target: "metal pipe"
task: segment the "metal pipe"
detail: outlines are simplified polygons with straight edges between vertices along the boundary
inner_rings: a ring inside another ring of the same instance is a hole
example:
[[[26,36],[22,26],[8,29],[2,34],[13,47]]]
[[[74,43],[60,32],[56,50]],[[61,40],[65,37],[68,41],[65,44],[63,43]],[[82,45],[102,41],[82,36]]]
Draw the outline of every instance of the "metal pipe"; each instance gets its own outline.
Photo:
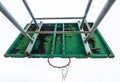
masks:
[[[83,17],[45,17],[43,18],[34,18],[37,20],[51,20],[54,19],[52,20],[57,19],[83,19]]]
[[[93,0],[89,0],[88,4],[85,11],[84,18],[86,18],[91,5],[92,1]]]
[[[89,33],[91,32],[87,31],[56,31],[55,33],[58,34],[64,34],[62,33],[67,34],[77,34],[86,33],[84,34]],[[28,31],[25,33],[32,33],[45,34],[54,34],[54,32],[55,31]]]
[[[89,0],[89,1],[86,8],[83,18],[83,20],[82,20],[80,28],[82,28],[84,24],[84,21],[86,18],[91,5],[92,1],[93,0]]]
[[[0,11],[8,18],[11,23],[15,25],[18,30],[26,37],[32,42],[33,42],[33,40],[30,35],[26,34],[24,30],[16,20],[9,12],[2,4],[1,2],[0,5]]]
[[[86,38],[85,42],[87,42],[92,34],[96,31],[97,27],[100,23],[109,10],[112,6],[115,1],[116,0],[108,0],[102,10],[95,22],[92,27],[90,31],[90,32]]]
[[[65,35],[63,32],[62,37],[62,54],[65,54]],[[63,22],[62,31],[64,32],[65,30],[65,26]]]
[[[88,29],[88,31],[90,31],[90,27],[91,28],[87,21],[88,20],[84,20],[85,23]]]
[[[30,15],[34,22],[37,28],[38,27],[39,29],[39,26],[36,21],[32,12],[26,0],[22,0],[24,4]]]
[[[55,27],[53,37],[52,47],[51,52],[51,54],[54,54],[55,49],[55,45],[56,35],[57,28],[57,24],[56,22]]]

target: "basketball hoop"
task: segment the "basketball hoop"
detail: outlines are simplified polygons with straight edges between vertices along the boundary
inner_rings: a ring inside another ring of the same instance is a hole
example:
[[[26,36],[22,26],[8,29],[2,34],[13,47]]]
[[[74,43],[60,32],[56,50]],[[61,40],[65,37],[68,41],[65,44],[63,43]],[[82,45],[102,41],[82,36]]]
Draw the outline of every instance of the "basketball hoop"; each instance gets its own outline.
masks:
[[[52,64],[51,63],[49,57],[48,60],[47,60],[49,65],[55,68],[64,68],[70,65],[71,61],[70,57],[69,59],[68,57],[69,60],[67,64],[62,66],[56,66]]]
[[[67,64],[62,66],[58,66],[51,64],[49,57],[48,60],[49,65],[55,68],[61,68],[62,70],[61,69],[62,73],[62,82],[65,82],[66,76],[67,78],[68,71],[71,61],[70,57],[69,59],[68,57],[69,60]]]

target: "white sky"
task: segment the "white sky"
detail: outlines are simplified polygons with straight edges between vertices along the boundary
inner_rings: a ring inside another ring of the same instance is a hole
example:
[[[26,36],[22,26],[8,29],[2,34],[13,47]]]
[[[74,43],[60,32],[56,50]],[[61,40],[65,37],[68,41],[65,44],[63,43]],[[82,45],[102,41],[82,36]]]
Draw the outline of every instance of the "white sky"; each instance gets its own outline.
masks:
[[[120,4],[119,0],[117,0],[108,13],[99,26],[99,29],[107,42],[115,55],[115,58],[111,59],[107,58],[108,59],[90,59],[92,58],[84,59],[72,59],[72,60],[66,81],[67,82],[120,82],[120,48],[119,50],[120,43],[119,45],[120,40],[119,35],[120,35],[119,28],[119,19],[120,11],[119,13]],[[61,70],[50,67],[47,62],[47,59],[37,58],[39,59],[19,58],[21,59],[15,58],[4,58],[4,54],[15,39],[19,33],[19,31],[15,28],[14,24],[13,26],[1,12],[0,14],[0,29],[1,27],[0,34],[0,82],[61,82]],[[86,5],[88,0],[33,0],[27,0],[32,10],[35,17],[43,17],[70,16],[82,16],[84,12],[85,6]],[[20,24],[23,27],[29,22],[31,21],[31,18],[28,13],[22,1],[23,0],[1,0],[1,2],[9,11],[16,19]],[[88,21],[95,21],[95,20],[98,15],[104,4],[107,0],[93,0],[92,6],[91,6],[89,14],[87,18]],[[56,60],[52,61],[57,63],[54,64],[58,64],[58,62],[62,63],[64,62],[59,62],[62,60],[58,59],[60,60]],[[77,22],[77,20],[72,20],[74,22]],[[45,22],[50,22],[48,21],[42,21]],[[68,20],[68,21],[72,21],[70,20]]]

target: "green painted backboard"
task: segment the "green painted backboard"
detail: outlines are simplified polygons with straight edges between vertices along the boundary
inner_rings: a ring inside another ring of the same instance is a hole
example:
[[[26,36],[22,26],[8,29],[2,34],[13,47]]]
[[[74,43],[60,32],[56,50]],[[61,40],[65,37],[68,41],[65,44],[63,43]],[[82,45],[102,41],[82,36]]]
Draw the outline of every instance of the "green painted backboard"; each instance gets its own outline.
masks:
[[[34,58],[52,58],[56,57],[65,58],[89,58],[87,57],[96,58],[107,58],[105,57],[113,58],[114,56],[111,50],[98,30],[98,28],[93,34],[91,37],[88,41],[89,46],[92,53],[90,54],[86,54],[84,45],[83,44],[81,34],[75,34],[71,33],[67,34],[62,33],[60,34],[52,33],[54,34],[39,34],[36,40],[32,50],[30,54],[25,53],[25,51],[28,46],[28,45],[30,42],[26,37],[21,34],[19,34],[19,35],[7,51],[4,56],[7,57],[21,58],[25,57]],[[55,27],[56,27],[56,31],[63,31],[64,28],[64,31],[79,31],[78,24],[76,23],[64,23],[64,27],[63,28],[63,23],[43,23],[41,29],[41,31],[55,31]],[[32,24],[28,30],[29,31],[35,31],[36,27],[35,28],[35,24]],[[84,25],[83,29],[86,31],[86,25]],[[89,24],[91,27],[93,23],[89,23]],[[33,36],[33,34],[30,34],[30,36]],[[25,28],[29,25],[27,24]],[[85,35],[87,35],[86,33]]]

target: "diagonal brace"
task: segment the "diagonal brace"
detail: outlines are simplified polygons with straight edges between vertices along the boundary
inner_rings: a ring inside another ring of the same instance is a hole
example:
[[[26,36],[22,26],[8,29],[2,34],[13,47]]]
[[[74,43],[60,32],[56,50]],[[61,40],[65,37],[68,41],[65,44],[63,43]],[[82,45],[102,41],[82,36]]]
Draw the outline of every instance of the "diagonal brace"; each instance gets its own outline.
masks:
[[[84,24],[84,20],[86,19],[88,12],[92,3],[92,0],[89,0],[89,1],[86,8],[83,18],[81,24],[80,28],[82,28]]]
[[[26,0],[23,0],[23,2],[30,15],[34,22],[37,28],[38,27],[39,29],[39,26],[36,21],[32,12]]]

